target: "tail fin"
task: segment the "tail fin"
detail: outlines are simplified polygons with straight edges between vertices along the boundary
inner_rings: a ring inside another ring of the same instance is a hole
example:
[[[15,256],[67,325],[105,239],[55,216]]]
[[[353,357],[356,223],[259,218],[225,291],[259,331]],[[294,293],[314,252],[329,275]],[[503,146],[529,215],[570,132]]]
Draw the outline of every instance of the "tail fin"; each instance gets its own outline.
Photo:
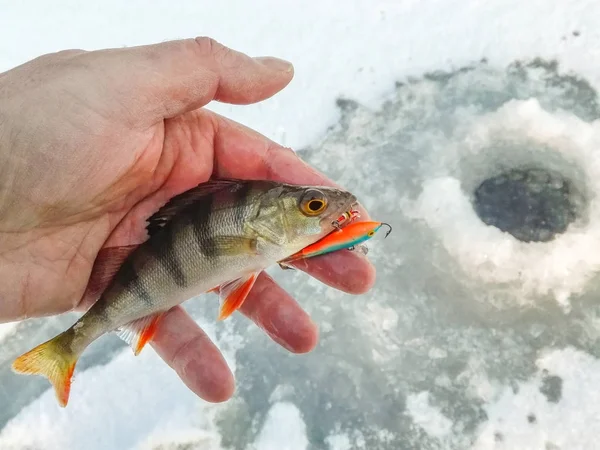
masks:
[[[46,377],[50,381],[54,388],[57,399],[61,407],[65,407],[68,402],[71,385],[71,379],[79,356],[71,350],[71,343],[73,338],[73,334],[72,330],[67,330],[54,338],[38,346],[14,360],[12,367],[15,372],[26,374],[41,375]]]

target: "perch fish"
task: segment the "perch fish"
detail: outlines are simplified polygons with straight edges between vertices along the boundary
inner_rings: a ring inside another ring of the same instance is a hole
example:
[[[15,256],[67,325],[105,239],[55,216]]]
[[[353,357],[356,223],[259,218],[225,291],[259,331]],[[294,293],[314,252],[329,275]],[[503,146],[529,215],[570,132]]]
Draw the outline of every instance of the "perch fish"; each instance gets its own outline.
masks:
[[[72,377],[78,358],[91,343],[106,333],[114,331],[133,348],[136,356],[153,336],[161,316],[171,308],[201,293],[217,290],[221,302],[219,319],[224,319],[240,308],[262,270],[287,258],[337,229],[332,225],[345,211],[352,211],[357,202],[356,197],[347,191],[331,187],[294,185],[262,180],[219,179],[206,182],[173,198],[148,219],[147,229],[149,238],[126,257],[123,263],[114,268],[110,283],[93,306],[66,331],[17,358],[13,364],[13,370],[19,373],[46,376],[53,387],[60,406],[65,407],[68,403]]]

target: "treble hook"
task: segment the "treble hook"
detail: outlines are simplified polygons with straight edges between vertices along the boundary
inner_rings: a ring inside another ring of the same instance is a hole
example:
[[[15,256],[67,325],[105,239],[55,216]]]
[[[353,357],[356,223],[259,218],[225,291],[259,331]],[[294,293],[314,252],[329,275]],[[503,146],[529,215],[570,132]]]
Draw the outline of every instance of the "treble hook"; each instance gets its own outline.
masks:
[[[392,226],[387,223],[382,223],[381,225],[383,226],[384,225],[388,227],[389,229],[385,235],[384,239],[388,237],[388,236],[392,231]]]

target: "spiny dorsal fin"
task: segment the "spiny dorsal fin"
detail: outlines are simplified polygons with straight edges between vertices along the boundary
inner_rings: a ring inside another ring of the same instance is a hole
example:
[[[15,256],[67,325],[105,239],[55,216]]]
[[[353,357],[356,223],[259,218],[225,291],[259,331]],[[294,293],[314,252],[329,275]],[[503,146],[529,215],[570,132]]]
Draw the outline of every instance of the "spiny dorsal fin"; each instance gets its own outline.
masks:
[[[149,236],[153,236],[172,220],[176,215],[189,206],[203,197],[227,190],[234,193],[239,188],[250,180],[228,179],[213,179],[198,185],[172,198],[147,220],[148,224],[146,228]]]

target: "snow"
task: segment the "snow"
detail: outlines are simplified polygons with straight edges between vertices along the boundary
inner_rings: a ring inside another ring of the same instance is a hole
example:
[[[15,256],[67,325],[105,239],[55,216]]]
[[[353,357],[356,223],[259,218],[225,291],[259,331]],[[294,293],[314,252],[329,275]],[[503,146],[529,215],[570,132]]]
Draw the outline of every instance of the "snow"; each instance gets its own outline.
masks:
[[[333,449],[367,448],[592,449],[598,434],[600,364],[594,356],[600,314],[593,301],[585,303],[585,295],[597,299],[600,246],[600,157],[600,122],[581,105],[591,98],[586,90],[570,109],[575,81],[564,91],[545,82],[549,70],[528,70],[528,80],[508,76],[503,69],[517,60],[558,59],[561,73],[573,71],[595,88],[600,87],[600,31],[595,23],[600,4],[586,0],[568,4],[544,0],[418,1],[324,0],[313,2],[231,0],[218,6],[205,1],[153,2],[105,0],[101,6],[64,0],[59,7],[41,2],[3,2],[1,18],[0,71],[43,53],[68,48],[97,48],[140,44],[205,34],[248,54],[280,56],[295,63],[295,80],[281,93],[260,105],[238,106],[211,104],[210,108],[246,124],[281,143],[305,150],[311,162],[357,192],[366,205],[395,226],[387,241],[374,243],[370,253],[379,271],[374,293],[357,297],[344,296],[298,273],[277,275],[321,324],[321,344],[311,355],[287,355],[237,317],[229,325],[213,324],[212,316],[194,315],[224,352],[239,384],[235,400],[214,406],[194,398],[150,348],[135,359],[127,348],[108,363],[77,373],[68,408],[61,411],[49,389],[25,407],[0,431],[0,448],[53,450],[66,448],[107,449],[245,448],[249,450],[326,448]],[[468,190],[499,167],[499,156],[516,165],[532,162],[558,168],[589,194],[587,221],[575,224],[551,244],[524,244],[480,222],[469,205]],[[490,68],[457,75],[447,83],[422,79],[427,71],[451,71],[485,57]],[[490,152],[490,144],[511,135],[501,153]],[[12,337],[14,323],[0,325],[0,340]],[[357,105],[335,106],[338,97],[351,98]],[[395,88],[394,82],[417,78],[417,84]],[[513,100],[495,103],[503,95]]]
[[[15,332],[16,329],[18,324],[16,323],[3,323],[5,324],[0,324],[0,342],[5,338],[11,335]]]
[[[251,450],[303,450],[308,448],[308,441],[306,437],[306,427],[303,421],[301,413],[294,404],[287,402],[281,402],[273,405],[269,411],[265,422]]]
[[[0,437],[0,448],[14,448],[59,449],[84,447],[90,450],[112,448],[154,448],[163,440],[176,435],[178,441],[184,438],[206,441],[210,444],[208,448],[220,449],[220,436],[216,434],[214,422],[219,406],[209,408],[186,393],[187,389],[172,370],[152,351],[143,352],[134,358],[128,348],[123,351],[107,366],[98,366],[74,375],[71,396],[78,399],[64,409],[58,407],[53,390],[48,390],[34,403],[23,409],[17,420],[4,428]],[[212,324],[203,324],[211,339],[216,340]],[[231,352],[224,352],[227,361],[234,370],[235,366]],[[35,434],[29,431],[35,423]]]
[[[563,448],[592,449],[597,445],[597,437],[600,432],[600,411],[597,405],[600,399],[600,392],[597,388],[597,378],[600,371],[600,361],[572,348],[559,349],[553,349],[548,351],[537,360],[538,371],[532,378],[518,385],[518,393],[504,386],[496,386],[495,398],[486,409],[489,419],[478,431],[478,437],[472,449],[493,449],[559,449]],[[561,403],[550,403],[542,391],[543,379],[549,376],[558,376],[562,381]],[[528,411],[527,415],[515,414],[514,410],[521,411]],[[564,413],[571,410],[571,414]]]
[[[407,399],[407,411],[412,417],[415,423],[422,428],[431,436],[439,438],[443,438],[452,432],[452,422],[437,409],[430,404],[429,392],[424,391],[417,394],[409,395]]]
[[[93,49],[147,44],[152,42],[203,35],[212,37],[235,49],[254,55],[271,55],[284,58],[295,63],[295,80],[282,93],[263,103],[242,108],[218,105],[211,108],[261,131],[268,136],[295,148],[308,145],[339,117],[333,101],[337,96],[348,96],[374,107],[381,101],[397,79],[447,67],[456,67],[486,57],[493,64],[505,65],[515,60],[536,57],[559,58],[566,70],[576,69],[579,73],[595,82],[600,80],[596,62],[600,53],[600,32],[596,25],[597,2],[584,0],[568,6],[545,0],[531,0],[525,8],[519,0],[466,1],[436,0],[421,1],[357,0],[342,3],[338,0],[299,2],[291,0],[258,0],[249,5],[245,0],[230,0],[215,7],[215,2],[154,0],[151,5],[141,0],[128,1],[106,0],[97,5],[82,5],[76,0],[62,0],[60,8],[40,1],[31,0],[20,2],[3,2],[0,20],[4,43],[0,43],[0,70],[9,68],[44,53],[69,48]],[[581,39],[572,39],[573,30],[581,31]]]

